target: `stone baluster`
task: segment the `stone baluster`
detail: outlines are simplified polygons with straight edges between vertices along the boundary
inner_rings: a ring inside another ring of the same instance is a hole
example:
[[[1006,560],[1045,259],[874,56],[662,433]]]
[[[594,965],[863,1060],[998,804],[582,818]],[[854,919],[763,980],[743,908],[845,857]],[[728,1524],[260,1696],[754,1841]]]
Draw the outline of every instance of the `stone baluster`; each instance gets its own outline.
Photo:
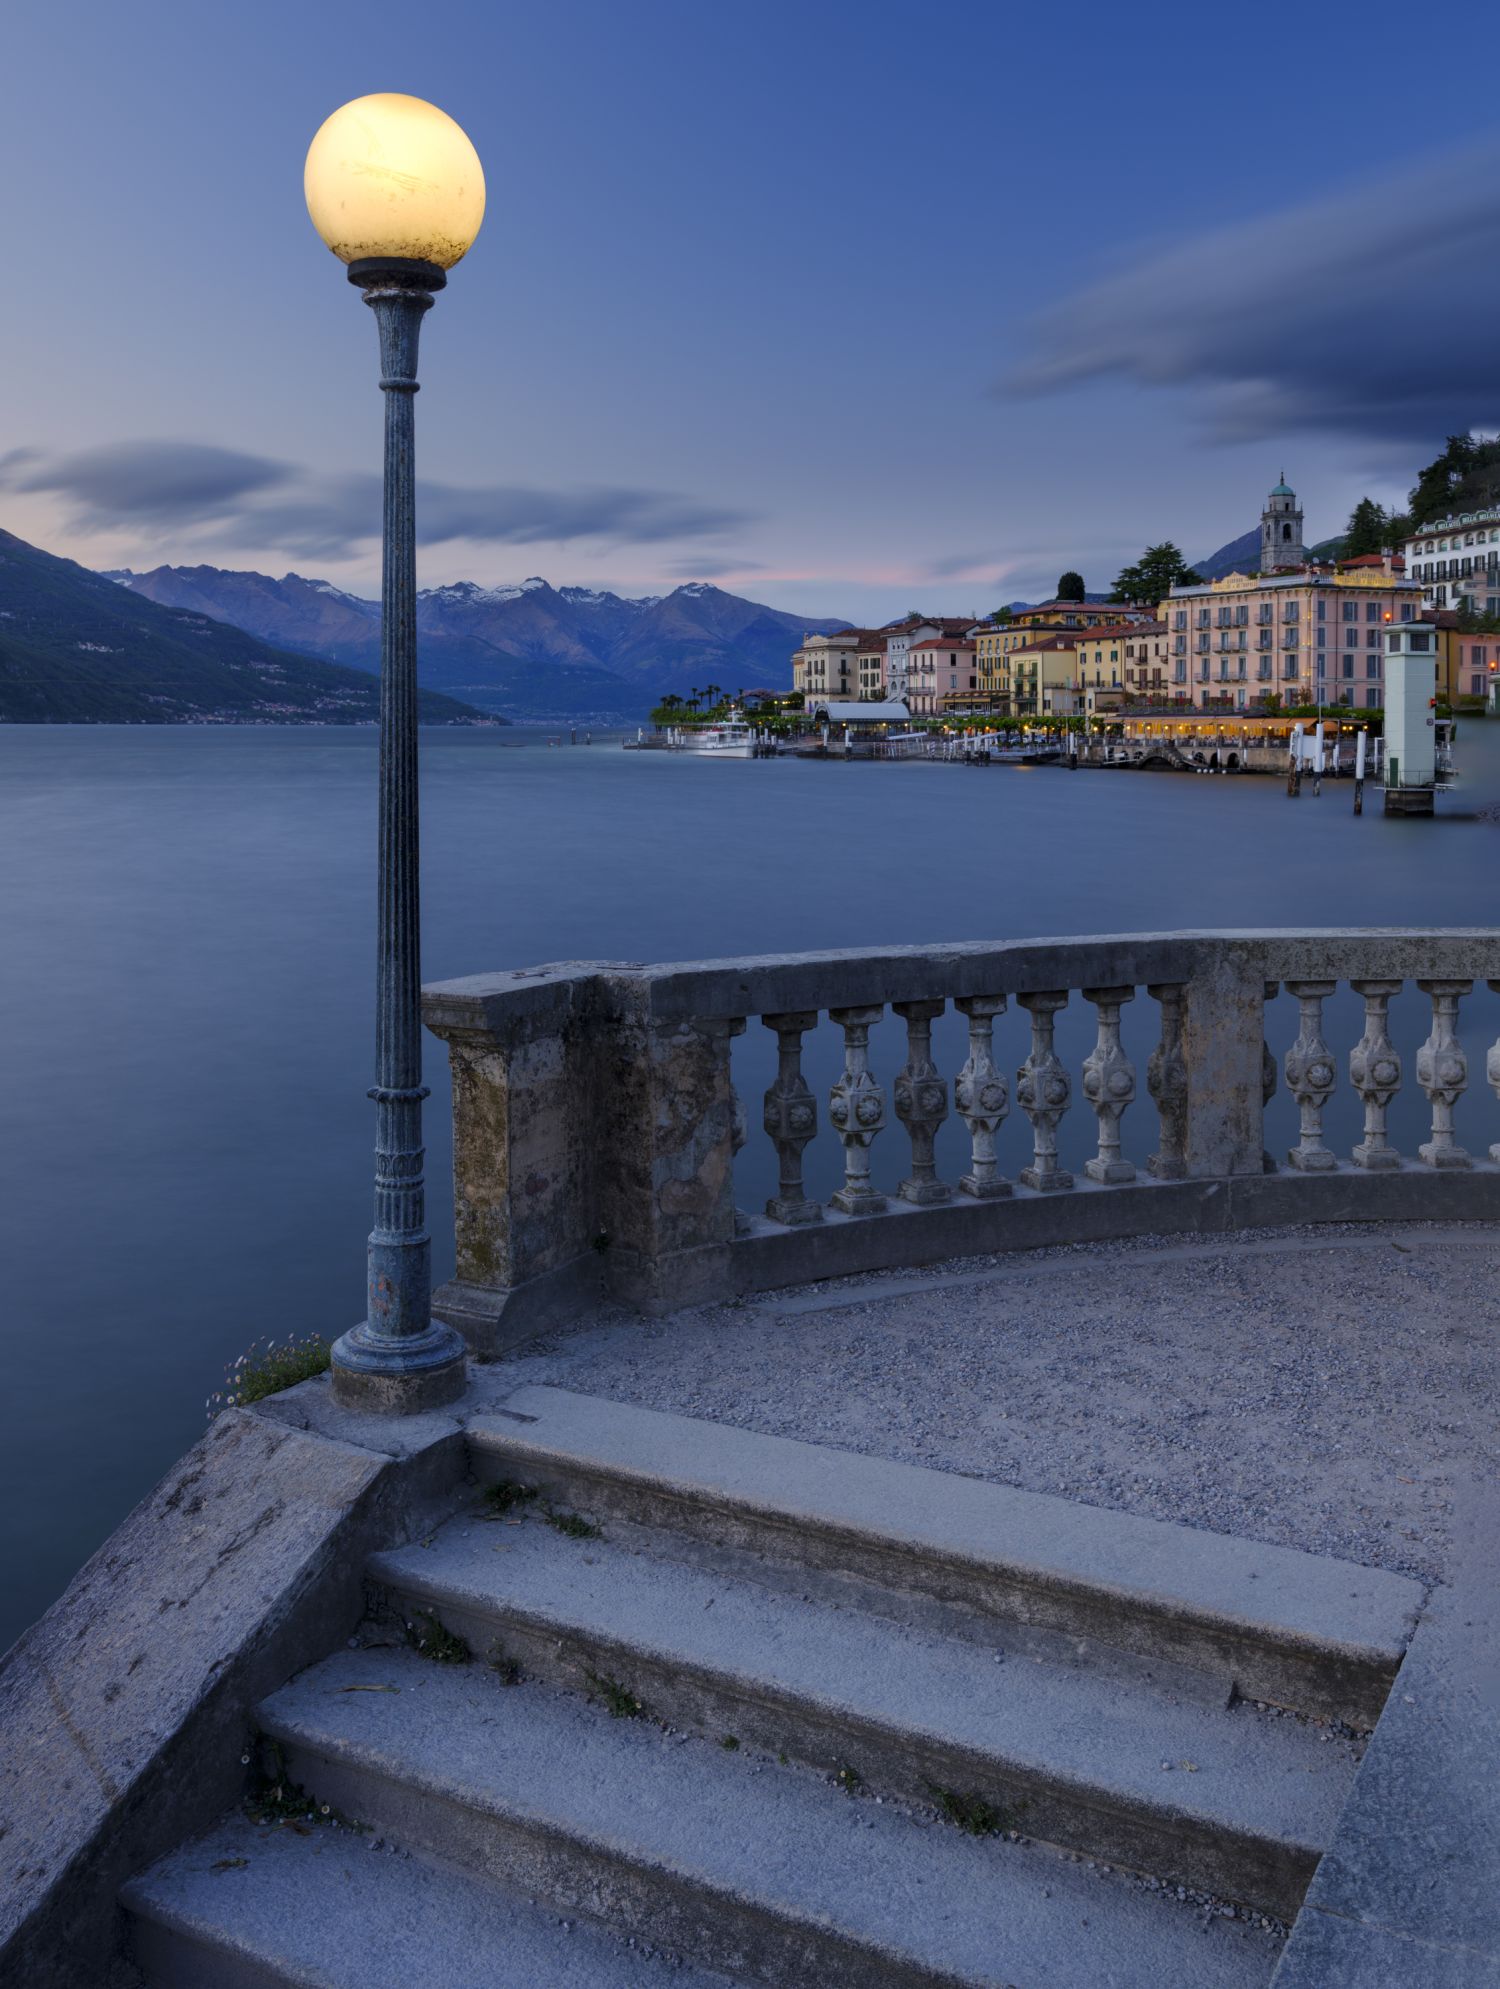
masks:
[[[1364,1136],[1351,1152],[1355,1165],[1371,1171],[1400,1168],[1402,1158],[1387,1138],[1387,1108],[1401,1085],[1402,1065],[1388,1032],[1388,1001],[1401,990],[1401,980],[1357,979],[1350,984],[1365,1001],[1364,1035],[1349,1054],[1350,1081],[1364,1102]]]
[[[763,1124],[777,1151],[779,1163],[779,1191],[766,1204],[766,1214],[779,1223],[794,1226],[822,1221],[822,1206],[806,1195],[803,1178],[803,1151],[817,1132],[816,1100],[801,1070],[801,1041],[803,1034],[817,1025],[816,1010],[764,1015],[762,1024],[776,1033],[778,1041],[778,1073],[764,1095]]]
[[[869,1215],[885,1209],[887,1199],[871,1187],[869,1148],[886,1123],[886,1094],[868,1067],[869,1028],[881,1020],[884,1010],[878,1005],[832,1009],[829,1017],[845,1031],[845,1069],[831,1090],[829,1117],[845,1148],[845,1184],[832,1196],[832,1205],[847,1215]]]
[[[1333,1056],[1322,1035],[1322,1002],[1335,991],[1337,983],[1330,980],[1288,980],[1287,989],[1299,1002],[1300,1022],[1298,1038],[1285,1055],[1286,1082],[1300,1109],[1300,1136],[1297,1146],[1288,1152],[1288,1164],[1300,1171],[1328,1171],[1337,1167],[1337,1158],[1323,1141],[1322,1116],[1327,1101],[1335,1087],[1336,1071]]]
[[[1033,1126],[1033,1161],[1018,1174],[1021,1184],[1036,1190],[1053,1190],[1073,1187],[1073,1176],[1057,1164],[1056,1129],[1070,1101],[1071,1080],[1054,1047],[1055,1013],[1069,1001],[1067,991],[1047,991],[1018,996],[1018,1001],[1031,1015],[1032,1042],[1030,1054],[1017,1073],[1016,1098]]]
[[[1277,1064],[1268,1042],[1263,1033],[1261,1048],[1262,1119],[1276,1092],[1279,1076]],[[1277,1163],[1267,1147],[1262,1147],[1262,1172],[1268,1174],[1278,1172]],[[1280,989],[1279,981],[1266,981],[1264,985],[1264,1001],[1268,1003],[1276,999]]]
[[[1432,1138],[1418,1148],[1420,1159],[1431,1167],[1451,1169],[1471,1167],[1471,1156],[1454,1140],[1453,1110],[1468,1081],[1468,1061],[1456,1034],[1458,1000],[1472,990],[1472,980],[1419,979],[1417,986],[1431,998],[1433,1016],[1431,1033],[1416,1055],[1416,1075],[1432,1106]]]
[[[908,1035],[907,1063],[895,1081],[895,1114],[908,1129],[912,1150],[911,1173],[897,1191],[902,1199],[921,1206],[947,1202],[952,1191],[937,1178],[934,1152],[936,1133],[949,1112],[947,1087],[931,1057],[932,1022],[943,1013],[946,1003],[940,999],[892,1003],[894,1011],[906,1020]]]
[[[968,1018],[969,1053],[955,1083],[955,1102],[971,1136],[971,1167],[959,1183],[963,1192],[977,1199],[995,1199],[1011,1194],[1011,1184],[997,1172],[996,1133],[1009,1108],[1008,1086],[993,1058],[994,1016],[1005,1011],[1006,999],[1003,995],[959,997],[954,1005]]]
[[[1486,1058],[1486,1080],[1500,1098],[1500,1039],[1491,1047]],[[1500,1163],[1500,1142],[1489,1147],[1489,1157],[1492,1162]],[[1500,993],[1500,980],[1488,980],[1486,985],[1493,992]]]
[[[1183,987],[1179,984],[1148,983],[1148,993],[1159,1002],[1161,1010],[1161,1037],[1147,1064],[1147,1090],[1158,1108],[1160,1147],[1147,1161],[1148,1170],[1156,1179],[1175,1180],[1186,1178],[1188,1079],[1183,1043]]]
[[[1085,1165],[1084,1172],[1090,1179],[1108,1184],[1134,1180],[1136,1169],[1121,1156],[1120,1117],[1136,1095],[1136,1072],[1120,1042],[1121,1008],[1135,997],[1135,989],[1128,986],[1083,989],[1084,997],[1098,1009],[1097,1045],[1083,1063],[1082,1089],[1098,1120],[1098,1151]]]

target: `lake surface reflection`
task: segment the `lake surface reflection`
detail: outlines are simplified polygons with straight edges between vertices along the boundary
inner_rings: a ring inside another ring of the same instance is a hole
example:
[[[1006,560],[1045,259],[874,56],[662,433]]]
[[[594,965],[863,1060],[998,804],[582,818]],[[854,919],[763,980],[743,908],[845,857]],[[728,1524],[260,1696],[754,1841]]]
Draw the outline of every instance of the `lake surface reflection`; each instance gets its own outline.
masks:
[[[204,1401],[233,1357],[258,1337],[343,1330],[360,1313],[370,1194],[375,736],[367,730],[0,728],[0,1084],[6,1386],[0,1394],[0,1646],[49,1603],[80,1563],[203,1427]],[[1490,883],[1500,828],[1471,811],[1500,801],[1500,727],[1468,722],[1458,743],[1464,785],[1431,823],[1353,815],[1347,782],[1292,803],[1271,779],[906,765],[731,763],[548,745],[534,733],[430,733],[424,736],[425,974],[430,979],[564,958],[667,959],[756,952],[1222,925],[1474,925],[1495,921]],[[445,1058],[430,1045],[429,1205],[439,1278],[451,1258]],[[770,1035],[753,1022],[736,1055],[753,1122],[772,1060]],[[1473,1097],[1496,1025],[1488,996],[1465,1005]],[[756,1130],[742,1160],[741,1200],[757,1206],[768,1190],[770,1158]],[[1127,1046],[1142,1067],[1154,1035],[1155,1004],[1140,998],[1127,1013]],[[1091,1041],[1090,1012],[1074,1000],[1059,1039],[1074,1066]],[[877,1069],[897,1068],[903,1032],[893,1018],[875,1032]],[[1407,1046],[1425,1032],[1425,1003],[1410,989],[1397,1005]],[[838,1149],[824,1137],[809,1155],[817,1191],[833,1186]],[[1330,1037],[1342,1054],[1358,1034],[1357,1003],[1345,992]],[[1409,1081],[1393,1134],[1410,1150],[1422,1102]],[[812,1051],[809,1076],[829,1082],[837,1049],[826,1026]],[[950,1074],[964,1053],[953,1016],[936,1038]],[[1347,1148],[1354,1102],[1345,1086],[1331,1129]],[[898,1179],[904,1135],[893,1127],[881,1162]],[[951,1176],[963,1128],[950,1121],[943,1158]],[[1006,1060],[1020,1055],[1022,1017],[1009,1016]],[[1296,1031],[1289,1011],[1272,1029],[1278,1053]],[[1092,1116],[1073,1111],[1072,1141],[1086,1144]]]

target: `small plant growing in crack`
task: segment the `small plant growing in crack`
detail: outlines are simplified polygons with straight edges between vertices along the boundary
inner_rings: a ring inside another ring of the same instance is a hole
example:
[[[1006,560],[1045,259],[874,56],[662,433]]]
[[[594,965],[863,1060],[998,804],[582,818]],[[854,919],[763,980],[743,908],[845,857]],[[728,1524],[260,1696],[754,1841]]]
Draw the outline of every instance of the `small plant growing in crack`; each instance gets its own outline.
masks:
[[[850,1764],[844,1763],[839,1766],[835,1778],[838,1785],[846,1794],[853,1795],[858,1793],[864,1785],[863,1778],[857,1769]]]
[[[643,1702],[615,1680],[590,1670],[585,1674],[594,1693],[603,1699],[611,1718],[639,1718],[645,1716],[646,1710]]]
[[[507,1687],[519,1685],[523,1681],[524,1675],[522,1668],[518,1661],[508,1655],[502,1646],[496,1644],[492,1650],[487,1661],[489,1666],[497,1675],[501,1684]]]
[[[730,1734],[726,1734],[720,1739],[719,1746],[726,1751],[734,1752],[739,1750],[741,1744],[737,1736]]]
[[[320,1826],[342,1828],[355,1833],[367,1834],[371,1826],[352,1820],[330,1804],[319,1801],[290,1779],[283,1750],[278,1742],[266,1738],[261,1742],[256,1767],[255,1786],[243,1805],[247,1816],[257,1824],[282,1826],[303,1835]]]
[[[1001,1834],[1011,1827],[1005,1812],[990,1803],[980,1795],[929,1785],[929,1792],[945,1818],[970,1836],[981,1837]]]
[[[575,1512],[547,1507],[543,1515],[547,1524],[569,1538],[582,1539],[594,1539],[602,1537],[601,1528]]]
[[[487,1510],[485,1517],[502,1518],[509,1516],[516,1508],[524,1506],[536,1500],[538,1493],[536,1488],[526,1486],[514,1481],[503,1480],[487,1488],[484,1495]]]
[[[408,1642],[418,1654],[434,1662],[449,1664],[468,1664],[472,1658],[471,1648],[463,1638],[447,1629],[431,1610],[418,1613],[416,1621],[406,1621],[405,1628]]]

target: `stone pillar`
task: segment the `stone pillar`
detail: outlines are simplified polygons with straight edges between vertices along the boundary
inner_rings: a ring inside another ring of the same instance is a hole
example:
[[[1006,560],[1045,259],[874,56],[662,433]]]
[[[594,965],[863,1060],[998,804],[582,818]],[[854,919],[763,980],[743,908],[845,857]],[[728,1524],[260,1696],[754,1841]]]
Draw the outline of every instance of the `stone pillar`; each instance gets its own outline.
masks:
[[[1119,1127],[1123,1112],[1136,1095],[1136,1073],[1120,1042],[1121,1008],[1136,995],[1133,986],[1083,989],[1084,997],[1098,1009],[1098,1034],[1095,1048],[1084,1062],[1082,1088],[1098,1120],[1098,1151],[1085,1165],[1085,1175],[1096,1181],[1110,1185],[1135,1179],[1135,1168],[1122,1157]]]
[[[493,1027],[453,1020],[429,1020],[429,1027],[448,1044],[452,1085],[456,1274],[433,1295],[433,1314],[459,1331],[477,1357],[486,1358],[571,1312],[600,1287],[600,1264],[592,1218],[592,1144],[587,1123],[592,1071],[574,1016],[563,998],[554,1017],[533,1026]]]
[[[1431,1033],[1416,1055],[1416,1075],[1432,1106],[1432,1138],[1418,1148],[1420,1158],[1429,1166],[1442,1169],[1468,1168],[1473,1164],[1470,1155],[1455,1141],[1452,1115],[1458,1098],[1467,1087],[1468,1072],[1467,1059],[1456,1034],[1458,999],[1472,991],[1473,980],[1422,980],[1416,984],[1431,1000],[1433,1015]]]
[[[1486,1080],[1500,1098],[1500,1039],[1488,1051],[1486,1062]],[[1489,1157],[1492,1162],[1500,1163],[1500,1142],[1489,1147]],[[1500,980],[1488,980],[1486,985],[1493,992],[1500,993]]]
[[[766,1215],[785,1225],[800,1225],[822,1220],[822,1206],[805,1195],[802,1153],[817,1132],[816,1100],[801,1071],[801,1038],[818,1023],[816,1010],[765,1015],[762,1023],[778,1036],[778,1074],[764,1095],[763,1126],[777,1149],[780,1176],[778,1193],[766,1203]]]
[[[1029,1056],[1017,1074],[1016,1098],[1033,1126],[1033,1161],[1019,1173],[1019,1182],[1032,1189],[1048,1191],[1073,1187],[1073,1176],[1058,1165],[1056,1131],[1071,1098],[1071,1080],[1054,1047],[1055,1013],[1069,1001],[1067,990],[1021,994],[1017,1001],[1031,1013],[1032,1042]]]
[[[733,1292],[730,1256],[736,1226],[733,1187],[735,1109],[729,1047],[742,1018],[722,1017],[685,1021],[659,1018],[651,1012],[651,983],[612,975],[615,1023],[605,1040],[589,1122],[599,1149],[597,1165],[600,1244],[606,1289],[621,1301],[651,1313],[723,1299]]]
[[[743,1149],[748,1137],[748,1117],[743,1099],[734,1083],[731,1074],[730,1089],[731,1111],[731,1163]],[[750,1233],[750,1223],[735,1203],[734,1224],[736,1236]],[[747,1023],[744,1017],[729,1022],[728,1035],[731,1041],[745,1033]]]
[[[1191,977],[1182,984],[1181,1051],[1186,1073],[1185,1142],[1186,1178],[1207,1179],[1263,1173],[1263,1097],[1262,1093],[1265,981],[1260,948],[1252,943],[1203,941],[1196,946]]]
[[[932,1022],[945,1011],[944,1000],[895,1002],[892,1009],[907,1022],[909,1056],[895,1083],[895,1113],[908,1130],[912,1148],[912,1170],[897,1192],[903,1200],[922,1206],[949,1201],[950,1189],[937,1178],[934,1149],[937,1131],[949,1112],[947,1087],[930,1055]]]
[[[1265,1109],[1269,1106],[1276,1093],[1278,1082],[1278,1068],[1269,1044],[1263,1036],[1261,1047],[1262,1124]],[[1272,1174],[1278,1171],[1277,1163],[1268,1149],[1262,1145],[1262,1172]],[[1267,1004],[1275,1000],[1281,988],[1278,981],[1266,981],[1263,999]],[[1264,1028],[1264,1014],[1261,1022]]]
[[[844,1030],[846,1067],[830,1093],[830,1119],[845,1148],[845,1183],[832,1197],[832,1206],[849,1215],[872,1215],[886,1209],[886,1198],[871,1187],[869,1148],[885,1124],[886,1095],[868,1067],[869,1028],[883,1019],[884,1007],[876,1005],[829,1010],[831,1019]]]
[[[956,1106],[971,1135],[971,1167],[958,1184],[965,1193],[977,1199],[995,1199],[1011,1194],[1011,1184],[997,1172],[996,1133],[1009,1108],[1008,1087],[992,1056],[994,1016],[1005,1011],[1006,999],[1003,995],[959,997],[954,1005],[969,1019],[969,1056],[959,1072],[955,1088]]]
[[[1153,1178],[1178,1181],[1187,1175],[1188,1087],[1187,1068],[1183,1050],[1183,986],[1175,983],[1149,983],[1148,992],[1161,1007],[1161,1037],[1147,1064],[1147,1088],[1159,1112],[1160,1149],[1149,1157],[1146,1165]]]
[[[1387,1135],[1387,1109],[1401,1085],[1402,1064],[1388,1033],[1388,1001],[1401,990],[1402,981],[1362,979],[1350,983],[1366,1002],[1364,1034],[1349,1055],[1350,1081],[1363,1100],[1365,1116],[1363,1140],[1353,1148],[1351,1157],[1357,1166],[1372,1171],[1398,1169],[1402,1163],[1399,1152],[1390,1145]]]
[[[1297,1146],[1288,1152],[1288,1164],[1300,1171],[1328,1171],[1337,1167],[1337,1159],[1322,1138],[1322,1110],[1336,1085],[1336,1069],[1332,1054],[1322,1035],[1322,1002],[1335,991],[1337,983],[1331,980],[1299,980],[1286,982],[1287,989],[1299,1002],[1300,1022],[1298,1038],[1285,1055],[1286,1082],[1300,1109],[1300,1136]]]

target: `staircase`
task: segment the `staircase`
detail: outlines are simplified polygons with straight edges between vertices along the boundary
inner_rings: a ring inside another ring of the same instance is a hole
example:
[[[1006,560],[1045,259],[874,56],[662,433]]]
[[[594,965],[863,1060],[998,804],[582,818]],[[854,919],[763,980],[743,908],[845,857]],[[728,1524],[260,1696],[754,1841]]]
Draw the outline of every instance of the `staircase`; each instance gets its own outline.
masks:
[[[346,1988],[453,1982],[474,1989],[622,1989],[639,1984],[1014,1985],[1014,1989],[1214,1989],[1269,1984],[1281,1943],[1350,1789],[1362,1731],[1378,1718],[1422,1597],[1417,1585],[1388,1574],[891,1463],[540,1387],[468,1426],[474,1497],[427,1539],[373,1557],[371,1618],[361,1637],[266,1700],[259,1722],[284,1784],[306,1791],[313,1821],[286,1830],[236,1817],[129,1884],[134,1952],[152,1989]]]

